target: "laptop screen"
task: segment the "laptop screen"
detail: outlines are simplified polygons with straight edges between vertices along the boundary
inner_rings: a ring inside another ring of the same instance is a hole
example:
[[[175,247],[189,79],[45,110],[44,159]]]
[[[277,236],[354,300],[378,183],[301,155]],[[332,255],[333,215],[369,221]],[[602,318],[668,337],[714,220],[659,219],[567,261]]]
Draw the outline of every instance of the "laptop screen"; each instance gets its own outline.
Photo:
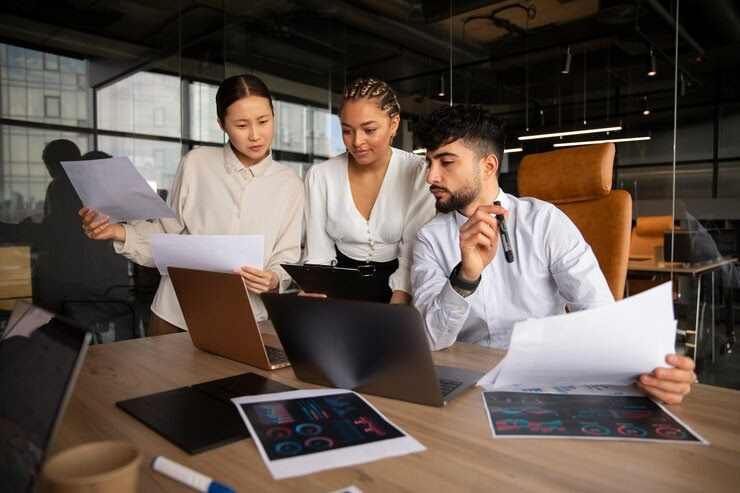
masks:
[[[0,343],[0,476],[7,491],[29,492],[38,477],[50,442],[72,388],[90,337],[88,332],[64,321],[49,312],[23,302],[18,302]]]

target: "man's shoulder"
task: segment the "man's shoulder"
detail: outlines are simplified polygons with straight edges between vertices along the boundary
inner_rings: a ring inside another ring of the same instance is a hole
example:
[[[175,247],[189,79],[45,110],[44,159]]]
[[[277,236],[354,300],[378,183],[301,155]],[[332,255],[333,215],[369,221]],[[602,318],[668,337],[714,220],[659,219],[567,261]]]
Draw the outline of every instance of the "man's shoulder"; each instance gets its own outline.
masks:
[[[530,197],[526,197],[517,199],[518,203],[517,220],[518,227],[524,231],[528,231],[532,234],[538,237],[560,238],[562,241],[563,235],[576,237],[580,235],[578,229],[567,214],[554,204],[538,199]]]
[[[438,212],[427,222],[419,229],[418,235],[421,237],[432,237],[450,229],[450,227],[457,230],[455,223],[455,211],[447,213],[442,213]]]
[[[542,217],[543,218],[549,218],[555,216],[561,217],[564,214],[558,207],[551,203],[543,200],[532,197],[518,197],[510,196],[510,199],[514,202],[517,209],[517,213],[520,217],[527,216],[534,218]]]

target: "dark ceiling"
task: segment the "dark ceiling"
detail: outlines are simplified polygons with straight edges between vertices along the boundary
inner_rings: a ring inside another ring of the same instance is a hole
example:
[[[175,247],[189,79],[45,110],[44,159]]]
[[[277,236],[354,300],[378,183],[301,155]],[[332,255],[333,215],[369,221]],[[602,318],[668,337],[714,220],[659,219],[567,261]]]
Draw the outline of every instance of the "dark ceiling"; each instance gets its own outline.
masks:
[[[667,123],[673,118],[676,0],[453,0],[286,0],[223,1],[67,0],[7,2],[0,8],[0,24],[5,40],[89,57],[99,68],[91,80],[102,85],[141,68],[175,69],[187,76],[218,82],[231,63],[336,92],[356,76],[373,75],[389,82],[400,92],[405,113],[413,115],[450,101],[491,105],[514,129],[572,122],[618,117],[631,121],[635,128]],[[735,0],[680,0],[677,66],[686,86],[677,98],[684,118],[705,117],[716,105],[740,100],[740,7]],[[650,45],[657,56],[658,74],[652,78],[645,74]],[[569,45],[573,58],[569,75],[560,74],[561,57]],[[648,120],[641,115],[641,104],[646,95],[654,111]],[[436,96],[444,73],[445,97]],[[452,65],[452,93],[449,86]]]

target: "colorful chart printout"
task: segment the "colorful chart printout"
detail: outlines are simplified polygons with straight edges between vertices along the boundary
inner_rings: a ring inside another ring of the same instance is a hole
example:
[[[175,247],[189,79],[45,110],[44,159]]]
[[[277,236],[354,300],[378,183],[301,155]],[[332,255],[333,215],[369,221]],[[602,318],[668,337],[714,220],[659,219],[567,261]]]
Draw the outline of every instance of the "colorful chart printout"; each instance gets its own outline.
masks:
[[[707,444],[705,440],[661,406],[646,396],[619,396],[575,395],[494,391],[482,393],[494,437],[527,438],[562,438],[696,443]]]
[[[366,462],[371,460],[423,450],[424,447],[391,423],[361,397],[353,392],[332,390],[296,391],[257,396],[244,397],[233,400],[245,421],[265,461],[276,479],[304,474],[320,470]]]

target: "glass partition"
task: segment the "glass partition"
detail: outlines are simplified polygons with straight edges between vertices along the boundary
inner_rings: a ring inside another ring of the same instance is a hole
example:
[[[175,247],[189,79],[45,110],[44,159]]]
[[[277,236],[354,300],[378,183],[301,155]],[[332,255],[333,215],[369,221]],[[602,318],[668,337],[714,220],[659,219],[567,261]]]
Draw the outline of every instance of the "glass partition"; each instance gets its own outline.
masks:
[[[673,72],[675,105],[673,109],[676,127],[675,144],[675,193],[673,200],[675,230],[665,240],[665,260],[669,261],[676,294],[676,310],[679,323],[677,346],[696,361],[700,381],[713,384],[720,368],[734,345],[734,297],[740,284],[737,272],[738,214],[740,207],[740,190],[738,186],[737,163],[740,157],[736,136],[740,130],[736,116],[737,103],[725,104],[738,98],[737,86],[732,81],[732,62],[727,65],[715,64],[723,57],[714,37],[704,37],[705,46],[698,46],[695,40],[691,51],[684,47],[691,41],[685,26],[690,25],[693,12],[690,3],[676,0],[672,14],[675,25],[672,59],[675,63],[667,67]],[[697,95],[707,91],[710,95],[697,105]]]
[[[740,202],[740,93],[736,83],[738,60],[722,21],[686,1],[628,2],[619,9],[611,2],[359,2],[333,1],[248,2],[227,0],[195,5],[143,2],[108,7],[69,5],[69,16],[53,26],[29,13],[5,7],[29,23],[24,38],[6,37],[0,47],[1,212],[0,243],[31,245],[34,293],[48,285],[70,290],[63,274],[45,275],[43,237],[49,237],[47,201],[53,175],[42,157],[50,142],[63,139],[71,157],[98,150],[113,156],[127,156],[161,196],[168,197],[180,157],[197,145],[222,146],[226,139],[216,120],[214,99],[219,83],[227,76],[249,72],[262,78],[274,94],[276,119],[272,155],[302,176],[311,165],[344,151],[337,114],[342,88],[356,77],[373,75],[390,83],[398,93],[402,108],[402,125],[393,145],[412,150],[411,122],[422,114],[449,103],[482,104],[506,120],[508,131],[500,184],[505,191],[516,194],[518,165],[524,155],[549,151],[570,139],[565,137],[520,141],[523,134],[569,131],[602,122],[620,122],[622,130],[583,138],[646,135],[649,140],[616,143],[613,187],[627,190],[633,198],[633,226],[647,216],[669,216],[670,250],[660,234],[655,240],[669,256],[649,255],[673,279],[679,317],[681,350],[692,355],[697,335],[712,340],[716,360],[729,345],[737,280],[731,261],[718,270],[692,278],[677,274],[679,269],[737,255]],[[80,288],[76,297],[107,296],[122,284],[132,288],[121,296],[135,301],[137,320],[126,334],[141,333],[147,287],[157,286],[156,272],[124,265],[125,275],[95,280]],[[70,214],[63,226],[72,238],[80,236],[79,219]],[[712,259],[678,241],[680,234],[696,240]],[[658,73],[646,74],[653,54]],[[57,299],[46,307],[64,311]],[[699,324],[709,332],[692,333]],[[94,322],[106,327],[107,318]]]

